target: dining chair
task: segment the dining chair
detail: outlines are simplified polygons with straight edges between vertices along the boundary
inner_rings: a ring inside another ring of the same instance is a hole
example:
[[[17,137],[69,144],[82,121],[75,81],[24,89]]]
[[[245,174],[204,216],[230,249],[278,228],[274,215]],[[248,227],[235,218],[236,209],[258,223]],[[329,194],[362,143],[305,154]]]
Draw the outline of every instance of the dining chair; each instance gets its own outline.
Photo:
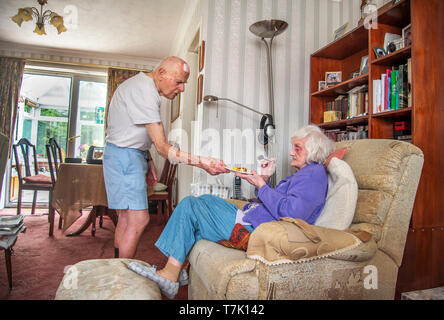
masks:
[[[177,164],[172,164],[166,159],[158,184],[153,188],[156,190],[156,187],[163,186],[162,191],[154,191],[154,193],[150,194],[148,198],[153,201],[158,201],[158,205],[157,214],[165,216],[165,223],[167,222],[173,211],[173,205],[172,201],[174,180],[177,168]]]
[[[57,180],[59,167],[63,161],[61,149],[57,142],[55,138],[50,138],[46,147],[46,151],[48,162],[49,171],[50,171],[51,182],[54,187]],[[50,224],[52,219],[54,219],[55,211],[54,209],[48,216]],[[60,214],[58,228],[61,229],[62,225],[62,217]]]
[[[53,215],[54,211],[52,203],[53,190],[54,186],[50,177],[39,173],[35,146],[26,138],[22,138],[15,144],[13,144],[13,150],[15,162],[15,169],[16,169],[19,182],[18,200],[17,207],[17,215],[21,214],[22,196],[23,190],[30,190],[34,191],[31,215],[35,214],[35,210],[37,198],[37,191],[49,191],[49,203],[48,201],[49,216]],[[53,220],[50,219],[50,226],[49,235],[52,236],[53,232]],[[26,170],[23,171],[23,164]]]

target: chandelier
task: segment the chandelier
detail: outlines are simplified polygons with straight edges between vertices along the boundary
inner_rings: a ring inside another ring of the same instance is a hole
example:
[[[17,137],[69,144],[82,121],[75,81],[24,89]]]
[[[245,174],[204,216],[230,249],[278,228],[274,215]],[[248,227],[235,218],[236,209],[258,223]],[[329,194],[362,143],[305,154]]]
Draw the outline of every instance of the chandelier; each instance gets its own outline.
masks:
[[[59,34],[68,30],[66,28],[64,25],[63,17],[56,13],[50,10],[43,11],[43,5],[47,4],[47,0],[36,0],[40,5],[40,12],[37,8],[33,7],[19,8],[17,13],[14,17],[10,18],[21,27],[22,22],[32,20],[33,15],[37,19],[36,26],[34,32],[40,35],[46,34],[45,29],[45,23],[49,22],[51,24],[56,28]]]

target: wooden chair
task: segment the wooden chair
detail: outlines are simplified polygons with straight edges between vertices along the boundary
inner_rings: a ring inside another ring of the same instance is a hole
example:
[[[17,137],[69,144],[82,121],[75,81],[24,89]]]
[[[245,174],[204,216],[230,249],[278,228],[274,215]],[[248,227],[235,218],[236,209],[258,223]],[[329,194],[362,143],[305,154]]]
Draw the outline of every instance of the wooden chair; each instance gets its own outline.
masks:
[[[163,215],[165,218],[165,223],[167,222],[173,211],[172,197],[173,193],[173,188],[174,180],[177,168],[177,164],[172,164],[166,159],[162,173],[159,182],[167,186],[167,189],[163,191],[156,191],[152,194],[148,196],[149,200],[158,201],[158,208],[157,213]]]
[[[58,170],[60,165],[63,161],[61,149],[57,142],[55,138],[50,138],[48,144],[46,144],[46,151],[51,180],[52,185],[55,186],[56,181],[58,176]],[[49,213],[49,221],[51,224],[51,219],[54,220],[55,210]],[[58,228],[61,229],[62,225],[62,218],[63,217],[59,216],[59,221]]]
[[[23,190],[33,190],[34,192],[31,215],[33,215],[35,211],[37,196],[37,191],[49,191],[49,201],[48,205],[49,213],[49,218],[54,215],[54,210],[52,206],[52,199],[54,186],[50,177],[40,174],[38,168],[37,163],[36,148],[30,141],[25,138],[21,138],[17,144],[13,144],[13,149],[16,169],[19,181],[19,186],[17,210],[17,215],[21,214],[22,196]],[[50,219],[50,226],[49,235],[52,236],[53,230],[53,220]],[[22,173],[22,167],[24,163],[25,168],[24,177]],[[30,161],[34,162],[32,167]]]

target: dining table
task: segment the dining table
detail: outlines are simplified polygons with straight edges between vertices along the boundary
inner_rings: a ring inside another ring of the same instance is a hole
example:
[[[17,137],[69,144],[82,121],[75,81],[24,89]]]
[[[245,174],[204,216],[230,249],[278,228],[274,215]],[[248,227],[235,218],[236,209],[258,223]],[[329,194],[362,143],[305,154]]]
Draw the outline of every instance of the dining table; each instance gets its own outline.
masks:
[[[92,235],[95,236],[96,226],[96,218],[101,217],[100,226],[102,226],[102,217],[106,215],[110,217],[116,227],[118,218],[116,211],[108,208],[107,196],[103,174],[103,168],[102,164],[75,163],[61,163],[58,169],[57,179],[54,187],[52,204],[62,218],[62,231],[63,233],[77,221],[82,215],[82,210],[92,207],[88,217],[79,229],[66,235],[73,236],[79,235],[92,224]]]

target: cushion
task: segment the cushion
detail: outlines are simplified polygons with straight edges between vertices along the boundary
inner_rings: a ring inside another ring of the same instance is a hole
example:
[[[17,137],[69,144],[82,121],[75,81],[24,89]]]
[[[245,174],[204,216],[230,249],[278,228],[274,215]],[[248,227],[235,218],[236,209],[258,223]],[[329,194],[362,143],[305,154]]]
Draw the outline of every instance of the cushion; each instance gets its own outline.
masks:
[[[358,194],[358,186],[352,170],[346,162],[337,158],[332,158],[327,168],[328,178],[328,191],[325,205],[320,215],[316,221],[315,225],[333,229],[344,230],[348,228],[352,222],[354,217]]]
[[[331,153],[327,159],[324,164],[325,168],[328,168],[328,166],[332,158],[337,158],[341,160],[344,156],[347,150],[347,147],[343,147],[336,150],[332,153]]]
[[[247,255],[249,259],[259,260],[268,265],[274,265],[286,263],[305,262],[310,260],[323,258],[355,248],[363,243],[357,236],[361,236],[364,242],[370,239],[369,234],[362,232],[358,234],[327,228],[313,226],[302,220],[288,217],[284,217],[277,221],[273,221],[262,224],[255,229],[250,237],[247,251]]]
[[[158,183],[155,184],[153,188],[155,192],[158,192],[166,190],[169,187],[164,184],[158,182]]]
[[[50,176],[46,176],[42,174],[36,174],[38,175],[30,176],[23,177],[23,180],[27,181],[25,182],[40,183],[44,183],[49,184],[47,183],[52,183],[51,177]]]

